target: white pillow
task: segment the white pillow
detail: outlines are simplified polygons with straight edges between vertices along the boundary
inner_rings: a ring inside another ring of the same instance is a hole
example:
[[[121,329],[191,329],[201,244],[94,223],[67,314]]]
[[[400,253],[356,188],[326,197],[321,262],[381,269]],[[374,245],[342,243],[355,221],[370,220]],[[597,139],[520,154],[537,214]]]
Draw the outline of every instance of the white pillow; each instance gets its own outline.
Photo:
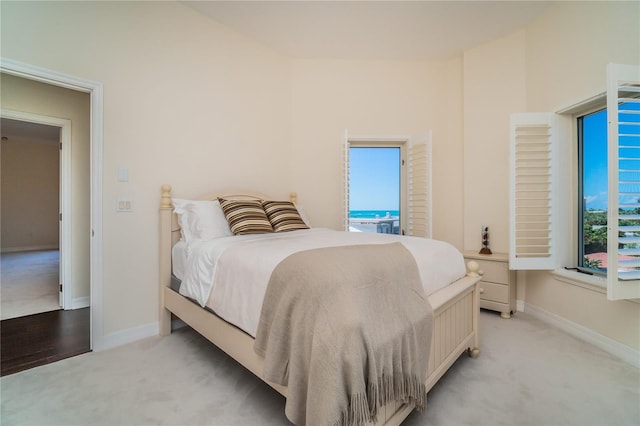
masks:
[[[173,199],[174,212],[178,215],[178,219],[182,232],[183,239],[188,243],[197,240],[209,240],[233,235],[218,201]]]
[[[302,207],[302,206],[299,205],[295,203],[294,204],[304,223],[310,228],[311,228],[311,225],[306,213]]]

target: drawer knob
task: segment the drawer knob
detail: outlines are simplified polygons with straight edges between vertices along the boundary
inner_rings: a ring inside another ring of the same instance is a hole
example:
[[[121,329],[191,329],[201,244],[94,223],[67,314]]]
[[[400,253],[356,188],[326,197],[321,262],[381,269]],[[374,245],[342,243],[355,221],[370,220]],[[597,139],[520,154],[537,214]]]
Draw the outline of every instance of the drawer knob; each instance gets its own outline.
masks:
[[[481,293],[479,294],[483,294],[484,292],[484,288],[480,288],[479,292]]]

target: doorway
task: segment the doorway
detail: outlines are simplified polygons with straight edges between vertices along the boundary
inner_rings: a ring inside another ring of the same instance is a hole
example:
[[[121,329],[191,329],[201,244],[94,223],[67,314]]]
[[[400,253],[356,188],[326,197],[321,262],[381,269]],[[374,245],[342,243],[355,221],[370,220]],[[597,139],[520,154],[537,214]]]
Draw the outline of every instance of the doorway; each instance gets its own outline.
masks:
[[[349,231],[394,234],[401,234],[402,226],[402,197],[403,189],[401,184],[404,180],[404,159],[403,144],[385,144],[351,143],[349,150]]]
[[[69,258],[62,236],[66,230],[62,225],[60,212],[65,196],[61,183],[67,180],[64,174],[68,172],[68,165],[60,154],[63,134],[68,135],[69,129],[62,133],[62,127],[7,118],[3,112],[0,124],[2,130],[1,155],[1,178],[2,210],[1,215],[2,245],[1,264],[2,268],[1,291],[1,320],[56,310],[65,306],[63,287],[64,270]],[[31,116],[32,120],[54,122],[70,127],[68,120]]]
[[[0,338],[3,343],[0,376],[10,374],[90,351],[90,308],[79,305],[73,294],[71,271],[72,238],[70,177],[71,171],[71,120],[2,109],[0,123],[2,132],[0,180],[2,201],[1,224],[3,238],[1,244],[1,317]]]
[[[6,58],[0,58],[0,75],[9,75],[43,83],[51,87],[64,88],[87,94],[89,98],[88,112],[89,116],[88,142],[89,148],[88,175],[85,179],[89,194],[89,209],[87,227],[89,234],[89,246],[87,250],[89,275],[88,283],[90,288],[90,349],[95,351],[104,349],[102,295],[103,270],[102,251],[102,187],[103,165],[102,155],[103,145],[103,84],[98,82],[70,75]],[[4,84],[2,94],[4,99],[5,88]]]

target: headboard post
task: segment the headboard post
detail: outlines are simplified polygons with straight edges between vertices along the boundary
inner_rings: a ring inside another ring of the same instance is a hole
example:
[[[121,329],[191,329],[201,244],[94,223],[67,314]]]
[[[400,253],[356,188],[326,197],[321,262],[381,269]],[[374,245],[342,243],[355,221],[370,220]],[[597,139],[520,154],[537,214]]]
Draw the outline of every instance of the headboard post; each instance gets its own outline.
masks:
[[[172,199],[171,201],[172,196],[171,193],[172,189],[171,185],[165,184],[164,183],[161,187],[161,197],[160,208],[163,209],[171,209],[172,207]]]
[[[165,307],[165,303],[164,296],[166,287],[170,287],[171,281],[171,262],[172,234],[172,218],[173,212],[172,203],[171,186],[167,184],[161,185],[161,194],[159,214],[160,216],[159,250],[160,296],[159,329],[160,335],[166,335],[170,334],[171,328],[171,314]]]
[[[297,193],[295,192],[291,192],[290,195],[290,201],[293,203],[297,203]]]

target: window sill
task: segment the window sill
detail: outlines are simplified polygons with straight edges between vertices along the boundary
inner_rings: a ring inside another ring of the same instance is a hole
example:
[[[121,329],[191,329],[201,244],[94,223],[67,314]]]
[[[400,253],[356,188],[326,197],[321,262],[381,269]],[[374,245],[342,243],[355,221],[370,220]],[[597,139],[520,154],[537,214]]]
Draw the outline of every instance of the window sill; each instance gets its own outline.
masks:
[[[572,270],[560,269],[556,269],[550,273],[560,281],[604,294],[607,294],[607,287],[606,278],[604,277],[586,274]]]

